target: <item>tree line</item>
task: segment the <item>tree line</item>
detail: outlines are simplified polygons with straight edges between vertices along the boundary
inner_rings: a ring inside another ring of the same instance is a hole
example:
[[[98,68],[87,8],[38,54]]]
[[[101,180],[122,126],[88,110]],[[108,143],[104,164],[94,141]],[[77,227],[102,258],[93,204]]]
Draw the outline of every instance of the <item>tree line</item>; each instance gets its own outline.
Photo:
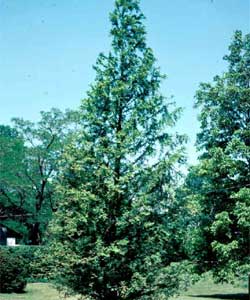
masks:
[[[246,274],[250,271],[249,254],[250,200],[250,35],[243,35],[241,31],[235,32],[227,54],[224,58],[228,64],[227,70],[220,75],[215,76],[211,83],[201,83],[195,97],[195,106],[199,111],[200,130],[197,136],[196,147],[200,154],[197,165],[189,167],[186,177],[180,172],[186,164],[185,149],[186,137],[172,130],[181,115],[181,109],[159,92],[161,84],[165,77],[157,66],[153,51],[147,44],[144,17],[137,0],[116,0],[114,11],[110,14],[112,46],[108,54],[100,53],[95,66],[96,78],[79,110],[62,112],[57,109],[41,113],[41,121],[34,123],[20,119],[13,119],[13,126],[0,125],[0,224],[18,232],[23,243],[37,245],[42,243],[49,244],[50,251],[47,257],[54,265],[54,277],[59,284],[90,299],[166,299],[190,279],[189,272],[199,274],[211,270],[218,281],[228,281]]]

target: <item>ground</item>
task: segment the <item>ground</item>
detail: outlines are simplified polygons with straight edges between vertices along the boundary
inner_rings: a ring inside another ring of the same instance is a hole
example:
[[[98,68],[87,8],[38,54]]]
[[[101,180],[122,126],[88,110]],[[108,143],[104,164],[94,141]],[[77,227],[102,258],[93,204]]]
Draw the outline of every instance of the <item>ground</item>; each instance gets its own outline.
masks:
[[[0,300],[60,300],[64,298],[60,298],[58,292],[54,289],[52,285],[47,283],[29,283],[26,288],[25,293],[19,294],[0,294]],[[67,298],[67,300],[75,300],[75,298]]]
[[[181,300],[250,300],[248,293],[247,284],[246,282],[236,285],[238,286],[233,286],[229,284],[218,284],[218,285],[213,283],[212,279],[206,276],[205,278],[201,280],[193,286],[187,291],[177,298],[171,300]]]
[[[205,278],[196,284],[187,291],[177,298],[173,298],[176,300],[239,300],[248,300],[247,289],[246,285],[243,284],[237,287],[227,284],[221,285],[217,285],[213,283],[211,279]],[[32,283],[27,286],[25,293],[21,294],[0,294],[0,300],[59,300],[60,298],[57,292],[52,285],[45,283]],[[67,300],[74,300],[74,298],[67,298]]]

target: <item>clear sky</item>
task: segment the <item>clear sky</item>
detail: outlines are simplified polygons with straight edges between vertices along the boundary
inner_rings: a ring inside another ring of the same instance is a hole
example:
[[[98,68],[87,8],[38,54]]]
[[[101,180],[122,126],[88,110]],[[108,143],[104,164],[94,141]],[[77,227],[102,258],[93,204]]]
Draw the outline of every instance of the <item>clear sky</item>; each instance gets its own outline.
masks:
[[[69,108],[77,108],[93,80],[95,75],[91,65],[95,63],[98,53],[108,51],[110,44],[109,32],[110,28],[108,16],[113,7],[113,0],[0,0],[0,124],[9,124],[12,117],[21,117],[35,121],[39,119],[39,112],[54,107],[62,109]],[[195,151],[193,146],[199,126],[197,119],[197,111],[193,110],[194,95],[199,83],[203,81],[211,81],[214,75],[219,74],[226,69],[226,64],[221,60],[226,52],[234,31],[239,29],[246,33],[250,31],[250,0],[141,0],[142,9],[147,18],[146,23],[148,35],[148,45],[153,48],[156,57],[163,73],[168,74],[168,79],[162,84],[162,91],[167,96],[174,95],[177,105],[185,108],[183,115],[177,126],[178,131],[187,133],[190,138],[188,149],[190,163],[195,161]]]

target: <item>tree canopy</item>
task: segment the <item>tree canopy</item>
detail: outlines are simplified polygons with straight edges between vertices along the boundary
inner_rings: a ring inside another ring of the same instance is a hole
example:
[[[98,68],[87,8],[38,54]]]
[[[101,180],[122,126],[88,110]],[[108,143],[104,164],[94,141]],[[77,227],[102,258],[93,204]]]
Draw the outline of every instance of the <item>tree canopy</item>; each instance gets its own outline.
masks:
[[[250,200],[250,93],[250,35],[243,36],[240,31],[236,31],[229,49],[229,54],[224,57],[228,64],[228,70],[220,76],[215,77],[213,83],[202,83],[196,95],[196,105],[200,110],[200,132],[197,139],[197,147],[202,153],[197,167],[193,168],[189,176],[189,189],[200,210],[199,227],[195,228],[196,236],[192,251],[195,257],[200,259],[200,264],[212,269],[216,278],[221,281],[230,279],[241,274],[246,274],[249,269],[249,248]]]
[[[56,280],[62,285],[91,299],[165,299],[175,292],[180,283],[177,275],[181,268],[178,263],[171,265],[173,261],[177,262],[182,259],[178,254],[178,244],[172,234],[177,234],[178,206],[175,191],[179,174],[179,166],[184,162],[183,147],[184,136],[171,133],[181,110],[173,107],[172,103],[160,94],[160,83],[164,77],[156,65],[152,49],[146,45],[146,32],[143,23],[144,18],[137,0],[116,0],[114,12],[110,15],[111,25],[112,49],[108,55],[100,54],[95,65],[96,79],[81,106],[82,129],[75,140],[68,146],[65,154],[62,184],[60,188],[62,200],[51,227],[52,238],[51,249],[51,258],[55,266]]]
[[[41,120],[36,123],[17,118],[13,119],[14,124],[14,128],[7,126],[0,126],[1,149],[0,153],[0,182],[1,186],[0,193],[1,214],[0,219],[1,224],[19,233],[22,237],[22,242],[30,244],[40,244],[42,241],[42,236],[57,206],[57,201],[55,195],[55,187],[58,175],[60,161],[60,157],[72,129],[76,114],[71,111],[64,113],[57,109],[53,109],[48,112],[41,112]]]

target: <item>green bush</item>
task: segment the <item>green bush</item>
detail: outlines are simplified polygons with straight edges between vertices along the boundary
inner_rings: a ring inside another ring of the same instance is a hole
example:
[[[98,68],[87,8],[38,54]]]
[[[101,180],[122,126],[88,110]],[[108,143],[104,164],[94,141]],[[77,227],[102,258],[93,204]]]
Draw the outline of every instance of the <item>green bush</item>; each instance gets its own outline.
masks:
[[[27,283],[28,272],[27,265],[23,257],[12,251],[6,247],[1,247],[0,250],[0,293],[9,293],[14,292],[19,293],[23,291]]]
[[[35,257],[35,253],[39,247],[35,246],[19,245],[21,246],[11,247],[5,247],[7,251],[9,251],[14,254],[20,257],[22,257],[26,264],[29,271],[30,273],[31,271],[31,264]]]
[[[47,281],[49,276],[50,270],[51,268],[46,258],[47,252],[47,248],[44,246],[36,246],[20,245],[22,246],[12,247],[8,247],[4,246],[0,247],[1,251],[12,255],[19,257],[22,261],[28,274],[28,282],[36,282]]]
[[[51,275],[53,267],[52,263],[48,254],[48,248],[45,246],[39,246],[41,247],[36,247],[36,251],[34,253],[34,258],[32,262],[31,263],[31,273],[32,277],[30,279],[33,281],[46,282],[53,279]]]

